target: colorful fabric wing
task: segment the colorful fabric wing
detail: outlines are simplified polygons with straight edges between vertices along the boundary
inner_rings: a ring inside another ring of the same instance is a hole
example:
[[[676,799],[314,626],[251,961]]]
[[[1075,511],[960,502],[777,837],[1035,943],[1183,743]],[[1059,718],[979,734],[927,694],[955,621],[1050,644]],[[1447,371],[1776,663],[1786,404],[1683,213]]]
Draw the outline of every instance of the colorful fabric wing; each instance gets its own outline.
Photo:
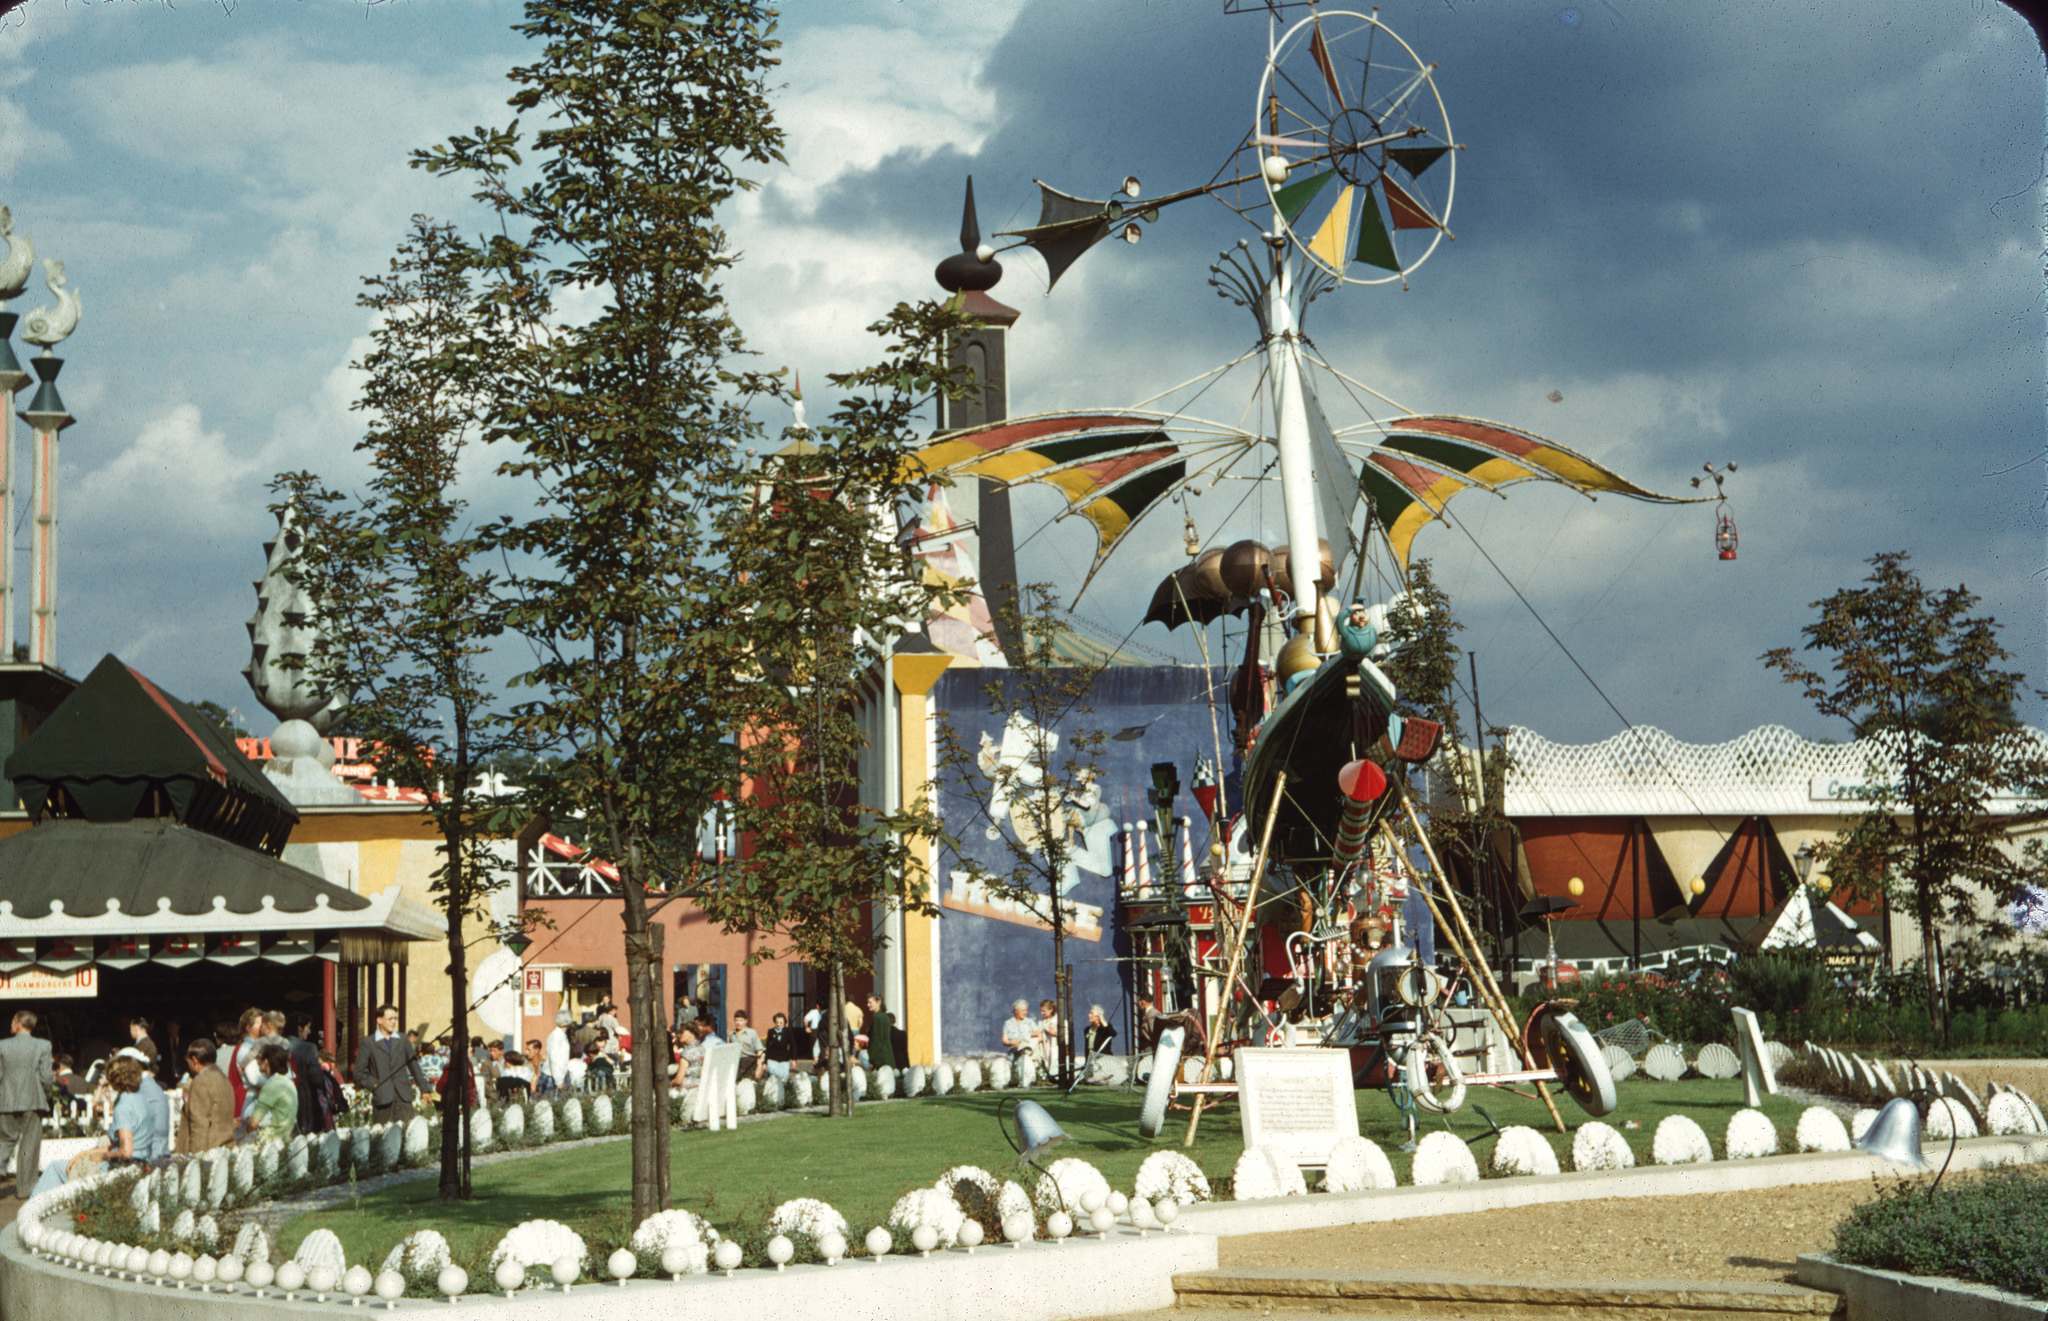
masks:
[[[1360,483],[1399,563],[1406,568],[1413,540],[1422,527],[1440,515],[1447,501],[1473,484],[1463,478],[1385,454],[1373,454],[1361,466]]]
[[[1480,419],[1447,415],[1427,415],[1397,418],[1386,424],[1386,434],[1372,441],[1381,448],[1405,454],[1464,475],[1477,484],[1490,488],[1533,477],[1555,480],[1584,493],[1610,493],[1660,503],[1690,503],[1686,499],[1664,496],[1636,485],[1610,469],[1551,440],[1518,429]]]
[[[1189,477],[1187,454],[1219,449],[1241,454],[1250,438],[1215,424],[1136,411],[1102,410],[1087,413],[1035,415],[945,434],[923,448],[917,455],[926,472],[989,478],[1006,483],[1040,482],[1057,488],[1067,500],[1060,517],[1080,516],[1096,528],[1099,544],[1089,575],[1090,580],[1108,555],[1150,509],[1177,490]],[[1168,422],[1210,432],[1183,439],[1168,433]]]

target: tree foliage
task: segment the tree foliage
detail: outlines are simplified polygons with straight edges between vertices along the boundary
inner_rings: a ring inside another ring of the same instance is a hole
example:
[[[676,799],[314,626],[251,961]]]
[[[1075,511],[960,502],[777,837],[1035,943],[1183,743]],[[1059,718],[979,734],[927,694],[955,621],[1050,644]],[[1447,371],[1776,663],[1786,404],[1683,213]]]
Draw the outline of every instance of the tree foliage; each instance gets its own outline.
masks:
[[[747,854],[722,877],[714,908],[727,924],[780,935],[759,957],[788,953],[828,971],[831,989],[828,1041],[842,1042],[846,976],[869,968],[873,912],[894,905],[915,912],[935,912],[931,878],[919,872],[914,840],[936,836],[939,822],[925,793],[897,804],[885,786],[862,784],[861,766],[880,761],[868,715],[887,709],[888,655],[899,634],[916,627],[949,593],[925,575],[902,528],[926,480],[912,455],[923,439],[918,410],[953,386],[942,360],[946,337],[958,324],[957,311],[926,303],[900,306],[870,328],[887,346],[879,365],[830,378],[843,399],[824,427],[800,430],[764,464],[753,500],[728,504],[716,517],[720,541],[744,600],[743,731],[736,748],[742,790],[734,809]],[[834,1048],[834,1113],[851,1113],[846,1053]]]
[[[1404,712],[1440,723],[1444,741],[1431,769],[1442,776],[1449,792],[1432,800],[1427,828],[1439,857],[1474,876],[1488,864],[1491,840],[1509,825],[1503,810],[1504,786],[1513,766],[1502,728],[1479,731],[1491,741],[1482,760],[1475,746],[1468,754],[1459,704],[1460,666],[1465,656],[1456,638],[1462,629],[1449,596],[1437,582],[1429,559],[1418,559],[1409,567],[1407,585],[1389,610],[1387,635],[1393,649],[1380,666],[1394,684]],[[1482,905],[1493,899],[1486,887],[1474,885]],[[1493,923],[1474,923],[1481,930],[1493,930]]]
[[[1975,613],[1980,600],[1964,586],[1929,590],[1912,570],[1906,552],[1876,554],[1862,586],[1844,588],[1813,604],[1818,617],[1803,629],[1804,651],[1825,656],[1825,670],[1812,666],[1785,646],[1764,653],[1763,663],[1799,689],[1820,715],[1842,720],[1877,749],[1867,773],[1867,809],[1840,838],[1819,850],[1839,885],[1911,911],[1923,939],[1927,1008],[1937,1031],[1945,1034],[1949,1010],[1944,935],[1978,928],[1984,900],[2007,905],[2048,874],[2039,848],[2011,849],[2006,823],[1990,811],[1993,794],[2020,793],[2033,798],[2048,790],[2048,749],[2011,715],[2026,690],[2023,674],[2009,668],[1995,618]]]
[[[1055,1068],[1063,1082],[1071,1075],[1072,976],[1063,949],[1070,910],[1063,891],[1076,861],[1076,840],[1090,811],[1101,801],[1100,754],[1107,736],[1091,723],[1090,696],[1100,668],[1071,665],[1059,655],[1058,645],[1068,628],[1066,615],[1052,586],[1038,582],[1021,587],[1018,606],[996,606],[1010,615],[997,634],[1021,639],[1007,669],[993,670],[983,688],[986,712],[1000,737],[984,732],[971,750],[947,721],[939,725],[939,752],[942,769],[966,790],[982,811],[985,835],[999,845],[1004,864],[992,867],[956,847],[953,866],[994,895],[1026,903],[1051,928],[1056,1010],[1062,1027]],[[1004,756],[1006,741],[1017,755]]]
[[[503,348],[484,407],[485,432],[517,447],[502,471],[537,484],[541,508],[502,532],[513,559],[506,619],[537,656],[520,681],[534,694],[515,709],[520,733],[555,756],[533,788],[544,811],[580,821],[583,841],[619,868],[636,1068],[632,1071],[633,1215],[638,1221],[667,1205],[666,1027],[659,988],[660,928],[650,925],[649,891],[714,899],[694,863],[694,827],[734,785],[738,708],[732,681],[745,608],[717,539],[717,515],[749,482],[750,403],[775,389],[771,379],[727,367],[745,350],[721,283],[737,259],[717,212],[750,182],[741,171],[782,161],[782,136],[770,113],[767,80],[777,62],[772,11],[754,0],[529,0],[517,30],[539,53],[510,72],[512,108],[539,125],[482,126],[414,156],[416,166],[470,183],[499,226],[475,251],[484,309]]]
[[[361,493],[345,496],[308,471],[282,474],[272,487],[294,511],[302,537],[287,572],[321,605],[313,654],[281,657],[340,699],[339,721],[360,738],[379,777],[432,792],[423,807],[441,840],[431,888],[445,916],[456,1078],[445,1094],[441,1181],[444,1198],[469,1194],[464,1118],[468,1063],[465,921],[484,918],[496,865],[490,836],[506,834],[513,805],[480,795],[473,784],[485,765],[519,746],[485,668],[501,631],[493,530],[474,526],[457,487],[465,456],[479,441],[482,374],[463,244],[451,228],[418,215],[385,273],[366,278],[357,303],[375,315],[370,349],[355,366],[365,375],[363,394],[352,405],[366,420],[356,451],[369,463],[369,477]]]

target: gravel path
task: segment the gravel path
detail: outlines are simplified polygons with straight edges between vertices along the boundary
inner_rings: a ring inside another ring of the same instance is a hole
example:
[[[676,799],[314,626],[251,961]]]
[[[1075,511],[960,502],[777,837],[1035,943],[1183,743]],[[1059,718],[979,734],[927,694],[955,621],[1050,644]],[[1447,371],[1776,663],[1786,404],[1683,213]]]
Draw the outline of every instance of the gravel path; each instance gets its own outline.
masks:
[[[1583,1201],[1323,1230],[1310,1234],[1282,1233],[1224,1239],[1219,1250],[1222,1267],[1238,1267],[1486,1274],[1500,1280],[1565,1281],[1646,1279],[1789,1281],[1798,1253],[1826,1250],[1839,1218],[1874,1194],[1868,1183],[1834,1183],[1680,1197]]]

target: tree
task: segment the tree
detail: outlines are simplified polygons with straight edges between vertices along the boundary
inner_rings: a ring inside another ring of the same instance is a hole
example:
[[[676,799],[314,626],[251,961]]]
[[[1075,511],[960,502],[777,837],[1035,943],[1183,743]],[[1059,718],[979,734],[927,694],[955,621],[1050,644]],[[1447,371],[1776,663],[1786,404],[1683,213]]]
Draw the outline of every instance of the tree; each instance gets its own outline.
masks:
[[[1057,1046],[1056,1073],[1062,1087],[1071,1081],[1072,972],[1064,957],[1068,906],[1064,894],[1075,878],[1075,838],[1101,797],[1099,757],[1107,736],[1088,722],[1093,713],[1089,700],[1099,668],[1076,668],[1061,659],[1057,646],[1069,627],[1054,588],[1037,582],[1021,587],[1017,607],[997,606],[1009,616],[997,632],[1021,641],[1006,670],[992,670],[983,691],[990,722],[1003,732],[1000,740],[984,732],[971,751],[947,721],[939,726],[939,759],[944,770],[967,788],[983,814],[987,836],[999,843],[1007,865],[991,868],[965,852],[956,852],[955,867],[997,896],[1024,901],[1050,926],[1057,1011],[1062,1030]]]
[[[1431,560],[1419,559],[1410,566],[1406,588],[1389,612],[1387,634],[1393,650],[1381,664],[1407,713],[1441,724],[1443,749],[1436,763],[1449,785],[1450,795],[1431,804],[1428,827],[1439,858],[1458,861],[1473,879],[1475,896],[1483,906],[1497,906],[1497,899],[1479,879],[1492,873],[1492,842],[1509,824],[1502,810],[1505,782],[1512,768],[1503,729],[1481,730],[1480,736],[1493,735],[1493,746],[1481,756],[1466,757],[1457,690],[1462,652],[1456,640],[1461,628],[1448,595],[1435,580]],[[1478,922],[1479,929],[1504,933],[1505,923]]]
[[[464,247],[453,229],[417,215],[386,272],[366,278],[357,304],[375,314],[370,349],[355,366],[366,376],[363,393],[352,406],[365,415],[366,430],[355,450],[369,461],[370,476],[362,494],[347,497],[308,472],[282,474],[274,484],[305,532],[288,573],[320,606],[318,639],[311,654],[283,657],[341,700],[340,720],[360,738],[380,777],[432,791],[423,808],[441,838],[432,890],[444,915],[453,1022],[441,1146],[440,1196],[466,1199],[470,1189],[465,1097],[470,1085],[465,921],[486,916],[495,865],[490,839],[508,833],[511,805],[478,794],[474,781],[487,764],[519,749],[483,668],[503,628],[496,577],[486,565],[497,554],[493,529],[475,527],[456,488],[465,455],[480,437],[479,388],[488,338],[477,336]]]
[[[507,620],[538,657],[519,681],[535,693],[514,711],[519,730],[552,757],[530,788],[543,811],[581,820],[586,844],[618,868],[635,1059],[631,1075],[632,1211],[636,1222],[666,1207],[668,1187],[667,1027],[657,978],[663,954],[648,895],[716,900],[694,858],[694,827],[733,786],[732,740],[745,713],[735,702],[737,589],[715,538],[714,516],[748,481],[747,447],[759,432],[747,410],[774,382],[726,366],[745,349],[720,282],[735,260],[717,210],[749,183],[737,171],[782,160],[782,138],[771,117],[765,79],[776,62],[771,10],[755,0],[529,0],[517,31],[540,48],[533,61],[510,70],[515,111],[547,115],[529,142],[519,123],[476,129],[414,156],[417,167],[469,181],[498,224],[476,253],[484,303],[503,324],[504,353],[488,388],[486,433],[519,451],[500,471],[534,480],[544,496],[538,513],[503,529],[514,567]],[[588,301],[599,309],[580,321],[567,311]]]
[[[2048,754],[2036,736],[2013,721],[2012,708],[2026,690],[2022,674],[2002,667],[2011,657],[1999,642],[1997,620],[1974,612],[1980,600],[1964,586],[1929,590],[1912,570],[1905,551],[1875,554],[1863,586],[1846,588],[1812,604],[1819,617],[1803,629],[1804,651],[1826,654],[1828,674],[1812,668],[1785,646],[1764,653],[1763,663],[1801,690],[1820,715],[1843,720],[1877,749],[1867,770],[1867,809],[1840,838],[1818,850],[1843,887],[1911,910],[1923,938],[1926,1003],[1936,1033],[1947,1039],[1948,999],[1942,932],[1976,927],[1981,896],[2008,905],[2048,874],[2038,847],[2009,854],[2006,826],[1988,810],[1994,793],[2017,792],[2036,798],[2048,789]]]
[[[924,575],[898,522],[927,480],[911,456],[922,441],[915,412],[952,381],[942,366],[945,338],[959,323],[955,312],[929,303],[899,307],[870,329],[888,341],[887,358],[873,368],[830,378],[845,398],[828,424],[815,432],[802,429],[764,465],[754,501],[727,506],[718,519],[721,540],[745,602],[746,719],[736,747],[742,791],[734,809],[746,856],[727,869],[711,906],[727,924],[783,933],[776,949],[828,970],[833,1114],[852,1114],[842,1019],[847,975],[870,967],[870,910],[892,903],[920,913],[935,911],[929,878],[918,871],[911,840],[938,834],[938,821],[926,796],[895,808],[863,799],[859,770],[869,731],[854,696],[875,679],[884,684],[891,643],[949,595]]]
[[[232,739],[250,738],[250,731],[243,727],[241,717],[237,711],[209,700],[200,700],[190,704],[201,714],[211,721],[223,735]]]

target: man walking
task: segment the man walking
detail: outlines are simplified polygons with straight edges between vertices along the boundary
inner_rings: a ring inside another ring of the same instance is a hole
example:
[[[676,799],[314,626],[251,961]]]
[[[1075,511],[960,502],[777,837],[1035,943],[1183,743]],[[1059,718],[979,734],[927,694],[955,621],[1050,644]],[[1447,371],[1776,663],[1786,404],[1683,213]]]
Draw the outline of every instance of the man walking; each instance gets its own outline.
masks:
[[[49,1112],[51,1089],[54,1084],[51,1043],[32,1035],[38,1019],[32,1010],[20,1010],[12,1016],[11,1035],[0,1043],[0,1142],[13,1144],[15,1151],[15,1192],[17,1200],[26,1200],[34,1190],[40,1171],[40,1148],[44,1116]]]
[[[204,1151],[223,1145],[232,1139],[237,1120],[231,1085],[216,1063],[216,1047],[209,1038],[201,1037],[193,1040],[187,1048],[186,1057],[189,1075],[183,1086],[184,1098],[177,1127],[177,1150],[181,1153]]]
[[[385,1123],[409,1119],[414,1112],[414,1097],[426,1089],[426,1081],[400,1027],[399,1010],[388,1003],[377,1010],[375,1032],[360,1045],[353,1071],[355,1086],[371,1091],[374,1122]]]

